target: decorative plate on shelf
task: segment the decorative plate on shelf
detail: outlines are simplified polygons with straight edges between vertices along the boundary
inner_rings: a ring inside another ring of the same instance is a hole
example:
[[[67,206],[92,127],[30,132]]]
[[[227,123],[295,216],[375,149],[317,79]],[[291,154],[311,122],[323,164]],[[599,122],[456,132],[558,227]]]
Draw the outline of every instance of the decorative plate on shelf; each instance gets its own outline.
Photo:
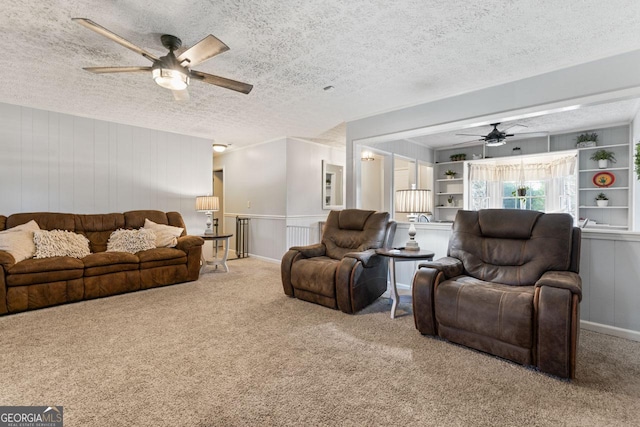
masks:
[[[593,183],[598,187],[608,187],[612,185],[615,181],[615,175],[609,172],[603,171],[604,172],[599,172],[594,175],[593,178]]]

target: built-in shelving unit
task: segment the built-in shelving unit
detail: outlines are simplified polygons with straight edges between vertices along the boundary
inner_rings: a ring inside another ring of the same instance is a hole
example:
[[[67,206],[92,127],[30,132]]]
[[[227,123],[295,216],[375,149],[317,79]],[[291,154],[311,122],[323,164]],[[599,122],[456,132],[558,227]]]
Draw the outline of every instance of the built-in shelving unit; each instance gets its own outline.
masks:
[[[616,125],[594,129],[579,129],[571,132],[509,142],[501,147],[487,147],[482,144],[454,149],[450,148],[436,151],[435,180],[435,220],[453,220],[458,209],[463,207],[465,199],[463,173],[468,162],[475,159],[509,157],[516,158],[522,155],[557,152],[577,153],[577,201],[574,214],[578,223],[588,219],[588,228],[619,229],[629,229],[631,214],[630,210],[631,200],[630,181],[633,175],[630,166],[632,158],[630,147],[630,125]],[[610,163],[606,169],[599,169],[597,161],[589,160],[594,152],[601,149],[613,151],[617,163]],[[597,144],[591,147],[576,148],[576,140],[579,135],[586,132],[599,134]],[[614,175],[615,181],[610,187],[600,187],[593,183],[594,174],[605,171]],[[609,205],[605,207],[596,206],[595,197],[600,192],[605,193],[609,199]],[[463,161],[451,161],[450,156],[464,153],[467,158]],[[455,179],[446,179],[444,172],[449,169],[457,172]],[[454,206],[447,206],[447,199],[450,195],[454,197]],[[521,148],[514,152],[513,147]]]

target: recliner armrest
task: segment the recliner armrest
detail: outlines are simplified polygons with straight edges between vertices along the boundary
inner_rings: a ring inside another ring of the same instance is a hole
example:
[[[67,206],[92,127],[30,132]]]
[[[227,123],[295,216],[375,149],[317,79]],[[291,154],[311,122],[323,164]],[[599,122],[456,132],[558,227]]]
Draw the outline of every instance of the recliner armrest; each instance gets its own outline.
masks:
[[[536,287],[548,286],[562,289],[566,289],[577,295],[580,302],[582,298],[582,284],[581,277],[576,273],[569,271],[546,271],[535,284]]]
[[[301,252],[300,253],[303,257],[308,258],[324,256],[326,253],[326,249],[325,245],[321,243],[305,246],[295,246],[290,248],[290,250]]]
[[[377,265],[379,261],[380,257],[376,255],[375,249],[364,250],[366,251],[356,252],[350,252],[345,254],[344,257],[354,258],[362,262],[363,266],[366,268]]]
[[[427,262],[418,264],[418,269],[423,268],[432,268],[438,271],[443,273],[446,279],[449,279],[463,274],[464,269],[462,263],[459,259],[451,257],[444,257],[434,261]]]

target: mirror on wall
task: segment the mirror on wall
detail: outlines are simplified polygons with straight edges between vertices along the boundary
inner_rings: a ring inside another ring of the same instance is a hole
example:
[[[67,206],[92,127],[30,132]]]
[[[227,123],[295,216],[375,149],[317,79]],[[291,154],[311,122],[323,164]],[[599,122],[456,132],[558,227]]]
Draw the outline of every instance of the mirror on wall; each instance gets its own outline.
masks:
[[[339,209],[344,209],[344,196],[343,192],[344,184],[344,167],[340,165],[331,164],[323,160],[322,163],[322,207],[324,210]]]

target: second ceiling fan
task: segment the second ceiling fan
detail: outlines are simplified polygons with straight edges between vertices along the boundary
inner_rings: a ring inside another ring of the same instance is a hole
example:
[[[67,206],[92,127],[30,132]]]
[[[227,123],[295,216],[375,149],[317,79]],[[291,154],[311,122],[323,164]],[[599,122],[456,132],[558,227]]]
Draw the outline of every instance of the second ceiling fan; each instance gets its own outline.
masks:
[[[190,69],[192,67],[228,50],[228,46],[211,34],[178,56],[174,52],[182,46],[181,40],[174,36],[165,34],[161,36],[161,43],[170,51],[164,56],[158,57],[112,32],[89,19],[83,18],[72,18],[77,23],[141,55],[152,62],[152,66],[96,67],[87,67],[83,69],[97,74],[114,73],[150,72],[154,80],[159,86],[172,90],[175,99],[180,101],[189,99],[187,88],[191,79],[247,94],[252,90],[253,86],[249,84],[206,73]]]
[[[463,142],[455,145],[466,144],[471,142],[484,141],[487,146],[491,147],[500,146],[506,144],[506,139],[510,137],[525,135],[529,135],[529,137],[540,136],[546,136],[548,132],[523,132],[515,134],[516,133],[506,133],[515,126],[528,127],[520,124],[515,124],[503,130],[499,130],[498,127],[501,123],[494,123],[489,125],[494,127],[487,135],[475,134],[457,134],[455,135],[476,136],[482,137],[472,141]]]

